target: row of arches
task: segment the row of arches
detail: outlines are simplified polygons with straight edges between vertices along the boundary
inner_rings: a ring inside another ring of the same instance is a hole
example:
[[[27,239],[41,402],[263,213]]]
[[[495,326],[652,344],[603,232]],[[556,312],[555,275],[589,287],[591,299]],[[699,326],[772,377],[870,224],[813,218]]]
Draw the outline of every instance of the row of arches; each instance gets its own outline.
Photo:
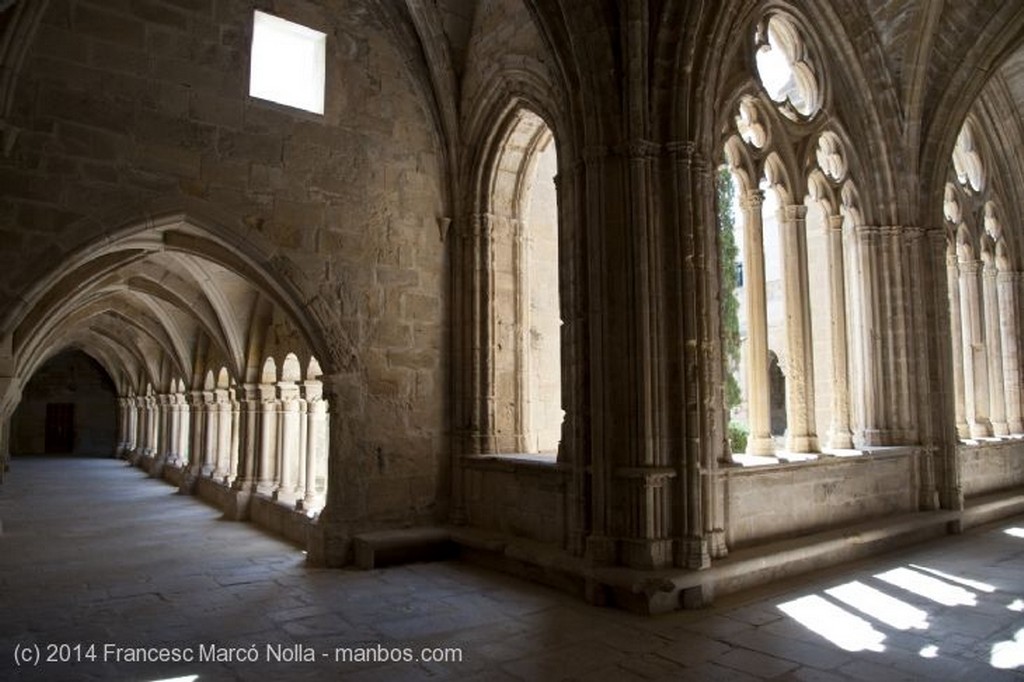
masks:
[[[946,221],[946,263],[953,373],[953,396],[956,431],[960,439],[973,439],[1023,434],[1018,290],[1022,275],[1014,268],[1011,243],[1000,216],[998,191],[992,182],[988,182],[981,141],[974,118],[969,116],[960,132],[952,157],[950,179],[945,188],[943,214]]]
[[[733,214],[739,256],[740,282],[733,294],[739,297],[740,360],[732,366],[742,388],[740,403],[730,406],[730,417],[750,430],[743,454],[793,459],[795,455],[873,444],[872,424],[889,422],[892,428],[886,443],[917,442],[904,393],[911,382],[907,362],[887,358],[884,372],[878,373],[879,335],[884,328],[909,324],[916,312],[887,302],[877,285],[898,293],[910,285],[902,279],[903,257],[897,252],[887,254],[881,264],[871,259],[872,250],[912,248],[921,231],[865,227],[856,180],[862,165],[836,114],[817,115],[828,108],[825,83],[796,18],[780,11],[769,11],[752,41],[756,77],[738,91],[734,118],[724,146],[728,182],[734,184],[734,201],[718,211]],[[1010,242],[999,221],[995,185],[987,180],[983,155],[984,139],[971,116],[960,131],[952,156],[944,201],[955,421],[959,438],[1004,436],[1022,433],[1017,290],[1020,280]],[[879,419],[880,395],[887,391],[898,403]],[[780,391],[773,359],[779,359],[786,404],[771,401]],[[745,463],[762,463],[739,457]]]
[[[748,432],[744,451],[733,453],[734,459],[746,463],[807,458],[808,453],[853,448],[858,415],[850,400],[851,384],[862,371],[860,338],[849,333],[848,312],[856,302],[856,279],[850,275],[851,233],[860,220],[857,189],[851,168],[858,166],[838,119],[816,116],[824,105],[820,79],[795,20],[782,13],[773,13],[760,25],[753,44],[757,76],[739,91],[730,132],[724,144],[725,167],[719,180],[731,186],[719,196],[719,224],[732,233],[718,239],[736,243],[736,262],[722,262],[722,268],[737,268],[736,289],[724,293],[737,299],[735,320],[725,314],[724,327],[735,326],[740,348],[728,367],[740,388],[739,398],[728,405],[731,419]]]
[[[151,473],[158,474],[167,465],[187,472],[185,485],[194,485],[195,480],[204,477],[228,488],[251,490],[312,516],[321,510],[326,499],[328,446],[328,404],[323,395],[320,366],[315,358],[311,358],[303,375],[297,355],[290,353],[284,357],[280,370],[273,356],[265,359],[258,384],[239,386],[225,368],[207,372],[201,389],[188,391],[182,379],[173,380],[167,393],[157,393],[150,383],[142,395],[120,396],[117,455],[143,461]]]

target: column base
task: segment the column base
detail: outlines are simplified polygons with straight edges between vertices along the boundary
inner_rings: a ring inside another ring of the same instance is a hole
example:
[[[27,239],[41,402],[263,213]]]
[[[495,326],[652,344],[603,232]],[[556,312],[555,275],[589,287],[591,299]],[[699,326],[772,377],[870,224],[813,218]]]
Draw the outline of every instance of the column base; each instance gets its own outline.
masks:
[[[966,422],[958,422],[956,425],[956,429],[957,437],[961,439],[965,439],[970,437],[970,428]]]
[[[197,467],[188,467],[183,470],[181,482],[179,486],[179,494],[193,495],[199,478],[200,478],[201,472]]]
[[[314,567],[333,568],[338,568],[351,564],[352,560],[352,543],[347,530],[343,525],[326,521],[322,517],[310,528],[307,545],[307,564]]]
[[[465,526],[468,522],[468,517],[463,505],[458,505],[452,507],[448,515],[448,525]]]
[[[1006,436],[1010,434],[1008,423],[1004,421],[993,421],[991,424],[992,428],[992,432],[994,436]]]
[[[942,502],[944,509],[959,511],[964,510],[964,501],[963,490],[959,485],[945,489]]]
[[[760,456],[770,456],[774,454],[776,448],[774,439],[770,436],[750,436],[748,439],[746,454]]]
[[[786,440],[786,448],[788,452],[795,453],[806,453],[817,452],[819,448],[817,436],[813,435],[800,435],[802,436],[787,435]]]
[[[256,491],[256,482],[250,479],[236,478],[231,482],[231,488],[236,491],[242,492],[253,493]]]
[[[307,513],[318,508],[322,509],[323,505],[323,501],[316,496],[306,496],[296,502],[296,510],[298,511]]]
[[[709,538],[708,549],[711,559],[721,559],[728,556],[728,548],[725,539],[725,534],[724,529],[716,528],[711,531]]]
[[[249,519],[250,513],[250,504],[253,494],[251,490],[242,490],[232,489],[227,499],[227,505],[224,511],[224,517],[230,520],[237,521],[245,521]]]
[[[609,537],[592,535],[586,538],[586,556],[592,563],[602,565],[611,565],[616,563],[617,555],[617,549],[615,540]]]
[[[300,498],[294,491],[287,491],[279,489],[273,493],[272,498],[277,503],[287,507],[295,508]]]
[[[631,568],[650,570],[663,568],[672,565],[672,539],[625,539],[619,542],[622,548],[622,563]]]
[[[675,555],[674,560],[676,566],[693,570],[703,570],[709,568],[711,564],[711,557],[707,539],[703,537],[690,537],[677,540],[675,544]]]
[[[875,447],[897,445],[901,443],[901,440],[896,432],[891,430],[871,429],[866,429],[855,435],[854,440],[855,447]]]
[[[978,421],[970,423],[970,436],[973,438],[979,438],[990,437],[992,434],[992,424],[987,420],[982,421]]]
[[[919,493],[919,511],[933,511],[940,508],[939,492],[933,488],[922,488]]]
[[[1010,420],[1008,423],[1008,430],[1010,434],[1017,435],[1024,434],[1024,420]]]
[[[853,440],[852,433],[848,430],[831,433],[829,439],[829,448],[834,449],[853,449]]]
[[[166,459],[166,455],[161,455],[157,456],[154,456],[149,463],[148,474],[151,478],[161,478],[163,468],[165,465]]]

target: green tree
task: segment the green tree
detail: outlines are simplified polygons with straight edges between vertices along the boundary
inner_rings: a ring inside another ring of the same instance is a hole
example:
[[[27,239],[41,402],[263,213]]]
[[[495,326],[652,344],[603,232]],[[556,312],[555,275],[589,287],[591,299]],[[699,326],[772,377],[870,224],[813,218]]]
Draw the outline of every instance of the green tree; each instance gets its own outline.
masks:
[[[721,273],[721,307],[723,358],[726,365],[724,398],[727,409],[731,410],[741,402],[741,391],[735,376],[740,358],[739,302],[736,297],[737,279],[736,265],[738,254],[738,248],[736,244],[733,214],[734,188],[730,170],[723,165],[718,172],[716,185],[717,213],[720,252],[719,257]]]

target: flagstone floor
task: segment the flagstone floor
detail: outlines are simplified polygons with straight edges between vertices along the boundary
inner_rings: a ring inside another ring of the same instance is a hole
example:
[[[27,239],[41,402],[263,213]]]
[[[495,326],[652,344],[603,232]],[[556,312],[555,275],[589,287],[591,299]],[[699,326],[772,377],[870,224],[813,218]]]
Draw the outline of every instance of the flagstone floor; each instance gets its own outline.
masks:
[[[247,524],[221,520],[218,511],[112,459],[16,458],[0,496],[0,679],[177,681],[262,680],[585,680],[589,681],[674,680],[1019,680],[1024,679],[1024,518],[720,600],[713,609],[649,618],[593,607],[559,592],[459,562],[420,564],[370,571],[309,569],[300,550]]]

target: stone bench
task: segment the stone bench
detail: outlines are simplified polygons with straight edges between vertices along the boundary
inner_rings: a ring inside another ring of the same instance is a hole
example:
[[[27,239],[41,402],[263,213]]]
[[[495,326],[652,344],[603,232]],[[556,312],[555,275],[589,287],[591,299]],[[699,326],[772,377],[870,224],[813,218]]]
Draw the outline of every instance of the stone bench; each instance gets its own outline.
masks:
[[[353,536],[354,562],[358,568],[368,570],[383,566],[424,561],[433,561],[454,558],[457,552],[449,531],[443,528],[431,527],[418,527],[414,528],[361,533]]]

